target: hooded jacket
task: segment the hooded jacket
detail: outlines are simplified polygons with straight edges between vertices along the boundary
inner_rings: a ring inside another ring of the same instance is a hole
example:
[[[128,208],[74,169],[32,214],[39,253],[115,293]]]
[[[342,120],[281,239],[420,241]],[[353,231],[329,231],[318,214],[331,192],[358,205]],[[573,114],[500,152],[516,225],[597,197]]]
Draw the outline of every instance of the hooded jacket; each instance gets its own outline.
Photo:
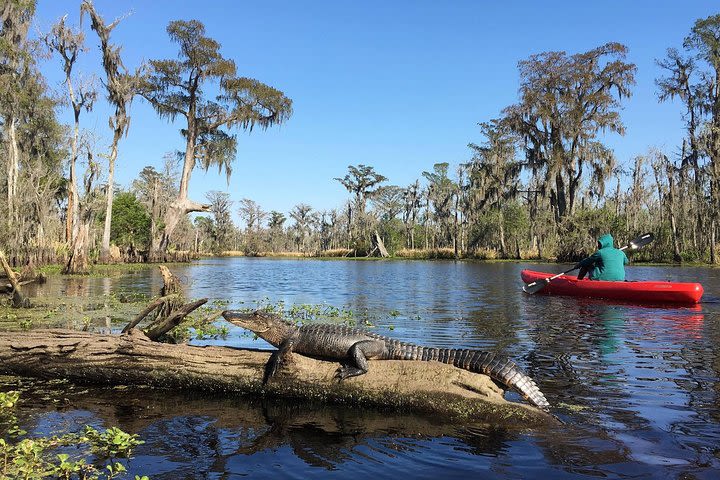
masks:
[[[624,252],[618,249],[613,246],[613,237],[609,234],[604,234],[598,240],[598,250],[589,257],[581,261],[577,266],[584,267],[594,266],[589,275],[590,280],[625,281],[625,274],[624,265],[628,263],[628,259]]]

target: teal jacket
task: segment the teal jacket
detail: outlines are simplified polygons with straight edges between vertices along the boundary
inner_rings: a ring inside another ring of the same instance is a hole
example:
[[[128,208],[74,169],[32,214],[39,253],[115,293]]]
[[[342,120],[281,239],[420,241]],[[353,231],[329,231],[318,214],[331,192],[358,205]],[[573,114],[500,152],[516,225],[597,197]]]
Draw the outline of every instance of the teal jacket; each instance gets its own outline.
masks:
[[[613,247],[613,237],[609,234],[604,234],[598,240],[598,245],[599,249],[589,257],[581,261],[578,265],[580,267],[594,267],[589,273],[590,280],[625,281],[625,274],[624,265],[628,263],[628,259],[624,252],[618,249]]]

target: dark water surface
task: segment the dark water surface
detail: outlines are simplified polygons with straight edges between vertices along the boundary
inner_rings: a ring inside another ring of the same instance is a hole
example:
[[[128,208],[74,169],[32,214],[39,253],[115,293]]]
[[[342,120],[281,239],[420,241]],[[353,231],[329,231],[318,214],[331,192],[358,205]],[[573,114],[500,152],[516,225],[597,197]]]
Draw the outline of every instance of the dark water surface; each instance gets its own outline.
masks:
[[[509,354],[535,379],[565,425],[547,430],[516,431],[483,424],[448,425],[431,418],[337,407],[137,389],[100,389],[9,379],[0,389],[21,388],[24,392],[19,416],[30,431],[74,430],[86,424],[115,425],[146,440],[127,464],[132,474],[148,474],[154,479],[310,478],[336,477],[413,478],[720,478],[720,269],[629,266],[627,278],[702,282],[706,292],[699,307],[652,307],[523,294],[519,271],[526,267],[559,272],[564,267],[513,263],[282,260],[234,258],[208,260],[172,269],[186,284],[188,297],[203,297],[230,302],[229,307],[251,307],[259,303],[317,304],[350,309],[376,326],[377,332],[424,345],[488,349]],[[54,278],[33,294],[40,298],[61,295],[73,299],[157,293],[162,281],[155,268],[111,278]],[[212,343],[262,348],[266,346],[233,327],[227,340]],[[130,314],[112,313],[109,327],[122,327]]]

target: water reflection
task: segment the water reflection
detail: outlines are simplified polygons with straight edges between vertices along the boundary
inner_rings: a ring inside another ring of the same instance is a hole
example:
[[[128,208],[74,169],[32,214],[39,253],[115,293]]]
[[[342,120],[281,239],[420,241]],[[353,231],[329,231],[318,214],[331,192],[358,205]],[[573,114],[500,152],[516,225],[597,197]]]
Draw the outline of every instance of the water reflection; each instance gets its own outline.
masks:
[[[698,367],[707,366],[707,359],[697,358],[697,342],[703,338],[704,314],[701,306],[690,308],[656,308],[631,306],[610,306],[598,301],[580,305],[579,311],[585,321],[579,321],[575,333],[579,339],[587,338],[595,340],[576,346],[579,353],[571,357],[575,382],[566,386],[574,399],[585,395],[584,405],[595,403],[595,407],[580,414],[588,424],[593,421],[625,450],[632,461],[643,465],[671,467],[681,469],[709,462],[707,458],[701,461],[702,451],[713,443],[717,434],[702,434],[703,440],[693,440],[707,447],[688,449],[684,434],[677,435],[678,429],[688,432],[686,425],[691,424],[695,428],[704,423],[702,430],[708,430],[708,423],[698,421],[698,404],[692,399],[697,393],[707,398],[708,389],[698,388],[698,379],[709,374],[717,380],[717,371],[699,374]],[[599,328],[591,334],[587,334],[588,322],[595,320]]]
[[[481,425],[462,427],[426,418],[394,412],[391,416],[382,412],[276,400],[179,394],[148,389],[106,389],[24,382],[6,379],[3,387],[21,389],[25,400],[18,415],[32,433],[46,434],[60,427],[68,431],[79,431],[85,423],[97,426],[115,425],[146,440],[129,463],[130,472],[153,472],[153,478],[202,478],[210,472],[229,474],[249,473],[257,459],[273,454],[275,464],[303,463],[305,473],[321,469],[332,471],[349,464],[367,463],[379,465],[400,457],[406,462],[414,462],[416,456],[427,452],[427,443],[439,438],[453,437],[465,452],[492,458],[507,450],[507,444],[519,438],[519,433]]]

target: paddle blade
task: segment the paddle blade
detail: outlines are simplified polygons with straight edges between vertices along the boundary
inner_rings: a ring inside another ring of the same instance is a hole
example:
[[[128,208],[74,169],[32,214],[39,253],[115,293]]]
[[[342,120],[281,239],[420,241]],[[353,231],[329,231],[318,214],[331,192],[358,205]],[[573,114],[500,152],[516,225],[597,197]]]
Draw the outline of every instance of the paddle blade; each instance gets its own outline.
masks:
[[[549,278],[541,279],[533,282],[529,284],[523,286],[523,291],[529,294],[533,294],[538,292],[547,286],[550,282]]]
[[[646,245],[650,243],[654,240],[654,235],[651,233],[646,233],[634,239],[629,242],[629,247],[631,250],[635,250]]]

